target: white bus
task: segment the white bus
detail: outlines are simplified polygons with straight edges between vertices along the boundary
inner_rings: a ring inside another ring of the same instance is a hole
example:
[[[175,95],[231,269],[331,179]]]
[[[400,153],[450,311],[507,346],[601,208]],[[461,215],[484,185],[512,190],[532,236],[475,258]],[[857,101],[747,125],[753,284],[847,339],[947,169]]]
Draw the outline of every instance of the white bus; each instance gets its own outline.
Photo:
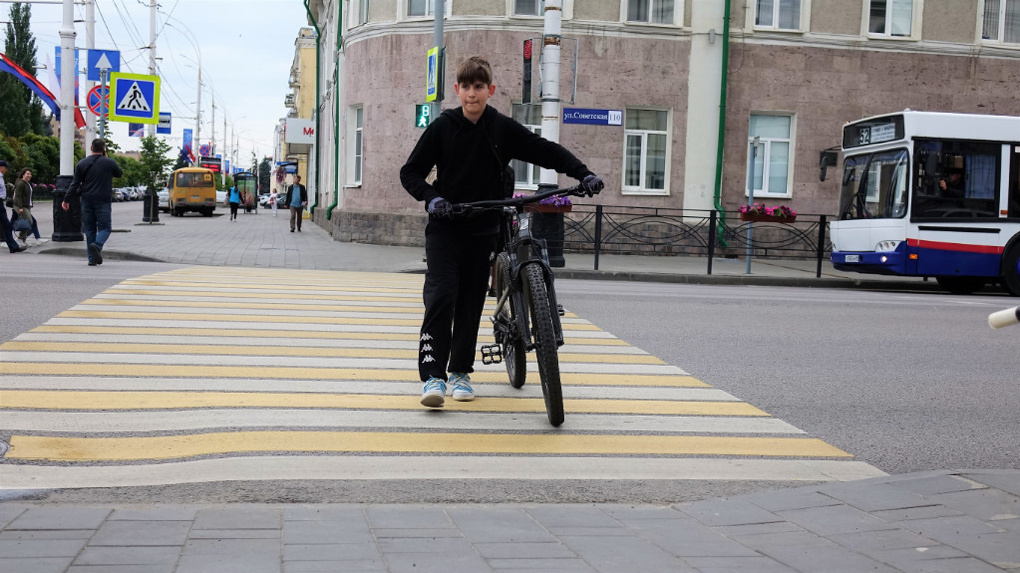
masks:
[[[873,117],[846,124],[843,130],[844,165],[838,218],[830,224],[832,247],[831,262],[838,270],[904,276],[935,277],[941,287],[958,294],[970,293],[991,282],[999,282],[1010,295],[1020,295],[1020,118],[1014,117],[908,111]]]

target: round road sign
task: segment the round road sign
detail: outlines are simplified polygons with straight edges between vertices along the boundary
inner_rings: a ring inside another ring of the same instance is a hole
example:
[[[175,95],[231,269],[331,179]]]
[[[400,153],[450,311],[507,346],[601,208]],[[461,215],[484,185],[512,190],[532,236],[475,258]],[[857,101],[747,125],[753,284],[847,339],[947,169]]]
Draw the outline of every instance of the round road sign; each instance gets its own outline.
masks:
[[[96,115],[107,115],[109,107],[109,87],[96,86],[88,92],[87,99],[87,104],[90,111]],[[103,113],[100,112],[100,106],[103,106]]]

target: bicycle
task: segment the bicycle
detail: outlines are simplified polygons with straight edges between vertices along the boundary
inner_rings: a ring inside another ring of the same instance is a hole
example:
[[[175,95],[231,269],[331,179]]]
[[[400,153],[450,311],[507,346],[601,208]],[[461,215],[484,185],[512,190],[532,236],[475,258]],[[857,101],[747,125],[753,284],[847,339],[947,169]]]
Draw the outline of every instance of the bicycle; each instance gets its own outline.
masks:
[[[501,211],[501,226],[502,246],[495,259],[495,287],[497,302],[492,318],[495,344],[481,346],[483,364],[505,363],[511,386],[519,389],[525,384],[527,373],[527,351],[535,351],[547,415],[551,426],[558,427],[564,422],[564,413],[558,356],[558,348],[564,344],[560,317],[564,313],[556,301],[553,272],[549,264],[546,241],[532,236],[529,218],[524,206],[550,197],[591,196],[601,189],[588,192],[580,186],[552,189],[527,196],[456,204],[452,205],[452,216],[464,216],[487,211]]]

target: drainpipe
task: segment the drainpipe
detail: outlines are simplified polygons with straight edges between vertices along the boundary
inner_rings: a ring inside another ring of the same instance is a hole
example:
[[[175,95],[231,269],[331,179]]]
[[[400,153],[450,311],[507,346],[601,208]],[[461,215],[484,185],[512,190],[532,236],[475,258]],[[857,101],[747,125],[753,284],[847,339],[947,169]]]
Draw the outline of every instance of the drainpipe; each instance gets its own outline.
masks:
[[[726,247],[725,234],[725,212],[721,203],[724,147],[726,118],[726,107],[728,76],[728,58],[730,33],[731,0],[725,0],[724,20],[722,44],[722,65],[717,146],[716,173],[714,199],[715,207],[719,214],[719,224],[717,228],[717,240]]]
[[[320,85],[321,81],[320,74],[320,43],[321,33],[314,17],[310,10],[309,4],[309,0],[304,0],[304,4],[308,17],[311,21],[316,32],[316,86],[315,109],[315,169],[314,180],[316,183],[316,189],[314,202],[309,208],[309,214],[314,216],[314,210],[318,203],[319,191],[319,183],[318,178],[320,149],[319,142],[319,119]]]
[[[339,135],[341,123],[340,117],[339,66],[340,59],[339,57],[342,46],[342,6],[339,6],[338,13],[336,39],[336,52],[334,76],[334,93],[335,109],[334,118],[335,122],[334,131],[334,146],[333,150],[334,160],[334,199],[327,209],[326,218],[331,221],[331,215],[333,211],[337,206],[339,202],[339,183],[340,161],[338,153],[337,153],[340,148],[340,140]]]

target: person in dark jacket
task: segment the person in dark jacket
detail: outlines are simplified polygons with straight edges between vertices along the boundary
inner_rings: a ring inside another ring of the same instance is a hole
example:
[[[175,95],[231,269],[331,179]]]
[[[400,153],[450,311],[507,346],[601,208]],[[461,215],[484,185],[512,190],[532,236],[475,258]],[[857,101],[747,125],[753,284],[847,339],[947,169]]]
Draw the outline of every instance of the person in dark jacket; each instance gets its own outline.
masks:
[[[5,179],[6,173],[9,167],[5,160],[0,160],[0,235],[2,239],[7,245],[11,253],[16,253],[25,251],[27,246],[19,244],[15,239],[13,235],[13,227],[7,213],[6,201],[9,193],[13,205],[13,199],[14,187],[12,184],[9,191]]]
[[[490,254],[496,249],[499,230],[499,213],[487,213],[469,218],[450,219],[451,203],[506,199],[502,179],[505,168],[513,158],[560,172],[579,180],[590,191],[602,190],[602,181],[568,150],[535,134],[487,105],[487,101],[495,92],[490,64],[476,55],[458,66],[455,91],[462,106],[444,112],[427,127],[400,172],[401,184],[414,198],[424,203],[430,217],[425,232],[427,270],[423,292],[425,313],[420,333],[418,365],[423,388],[422,405],[433,408],[443,406],[449,381],[454,401],[468,401],[475,398],[469,375],[473,370],[478,330],[489,280]],[[434,165],[438,175],[432,185],[425,180]]]
[[[294,179],[294,184],[288,187],[286,194],[285,203],[290,208],[290,232],[294,232],[296,227],[297,231],[301,233],[301,225],[303,217],[303,211],[308,202],[308,196],[306,187],[301,184],[301,177],[295,174]]]
[[[106,148],[104,139],[94,139],[91,144],[91,155],[79,161],[75,168],[74,177],[62,203],[63,211],[69,211],[71,202],[80,198],[81,206],[83,231],[86,237],[88,254],[88,265],[93,266],[103,264],[102,250],[112,231],[112,179],[123,175],[121,168],[114,160],[106,156]]]

